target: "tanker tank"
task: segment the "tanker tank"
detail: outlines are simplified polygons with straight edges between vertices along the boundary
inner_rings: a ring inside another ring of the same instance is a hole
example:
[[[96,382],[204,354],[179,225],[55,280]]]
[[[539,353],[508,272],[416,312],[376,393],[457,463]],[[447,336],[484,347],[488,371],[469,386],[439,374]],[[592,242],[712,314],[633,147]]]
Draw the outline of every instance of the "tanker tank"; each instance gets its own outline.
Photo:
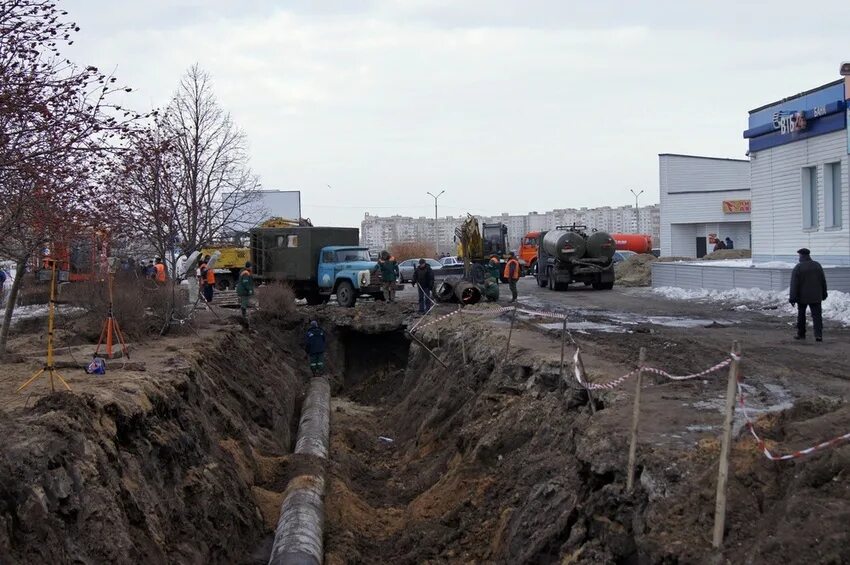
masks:
[[[610,260],[613,256],[616,250],[616,241],[606,232],[598,231],[593,233],[587,238],[586,247],[586,257],[594,259],[606,259]]]
[[[546,232],[541,243],[546,253],[562,261],[573,261],[581,258],[585,255],[586,247],[586,241],[580,234],[574,231],[566,231],[557,229]]]

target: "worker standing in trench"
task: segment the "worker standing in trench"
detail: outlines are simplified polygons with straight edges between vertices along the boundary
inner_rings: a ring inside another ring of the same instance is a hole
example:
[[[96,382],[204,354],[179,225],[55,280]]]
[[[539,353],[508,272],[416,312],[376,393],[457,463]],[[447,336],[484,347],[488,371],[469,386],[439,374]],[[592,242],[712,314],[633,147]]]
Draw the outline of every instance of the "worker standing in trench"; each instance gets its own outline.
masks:
[[[308,356],[310,367],[314,377],[320,376],[324,368],[324,355],[326,343],[326,336],[324,330],[320,328],[316,320],[311,320],[310,326],[305,335],[304,344],[305,350]]]

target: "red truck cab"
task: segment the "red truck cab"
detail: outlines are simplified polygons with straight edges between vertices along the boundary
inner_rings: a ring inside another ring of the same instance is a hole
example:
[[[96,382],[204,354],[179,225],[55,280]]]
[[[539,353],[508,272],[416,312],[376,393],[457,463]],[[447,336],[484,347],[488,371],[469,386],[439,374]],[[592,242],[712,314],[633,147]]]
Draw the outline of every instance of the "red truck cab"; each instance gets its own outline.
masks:
[[[537,263],[538,247],[540,232],[538,231],[533,231],[525,234],[521,241],[520,247],[518,253],[518,258],[522,260],[527,269],[528,272],[534,272]]]

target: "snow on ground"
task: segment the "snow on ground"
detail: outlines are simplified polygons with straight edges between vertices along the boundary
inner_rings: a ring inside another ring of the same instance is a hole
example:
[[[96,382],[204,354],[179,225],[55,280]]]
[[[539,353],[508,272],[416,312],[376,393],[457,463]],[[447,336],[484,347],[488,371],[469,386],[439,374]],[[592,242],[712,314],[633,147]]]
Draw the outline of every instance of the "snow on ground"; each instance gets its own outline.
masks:
[[[680,261],[676,263],[688,265],[693,265],[705,267],[732,267],[745,268],[768,269],[793,269],[797,263],[778,261],[758,262],[753,264],[752,259],[728,259],[726,260],[711,260],[689,261]],[[825,268],[836,268],[838,265],[821,265]]]
[[[688,300],[712,303],[724,303],[733,305],[735,310],[765,310],[775,312],[782,315],[796,315],[796,308],[788,303],[789,290],[779,291],[772,291],[753,288],[740,288],[724,290],[694,289],[686,289],[671,287],[652,288],[652,292],[673,300]],[[827,299],[823,304],[823,315],[825,319],[838,322],[846,326],[850,326],[850,294],[838,291],[830,291]]]

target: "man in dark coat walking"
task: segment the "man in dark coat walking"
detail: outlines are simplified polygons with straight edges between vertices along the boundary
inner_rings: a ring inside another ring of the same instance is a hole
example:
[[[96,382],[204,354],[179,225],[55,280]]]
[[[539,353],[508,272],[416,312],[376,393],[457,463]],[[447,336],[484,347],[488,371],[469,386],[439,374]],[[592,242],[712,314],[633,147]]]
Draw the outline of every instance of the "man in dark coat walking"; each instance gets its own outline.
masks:
[[[413,286],[417,288],[418,292],[419,308],[419,313],[426,313],[430,308],[430,296],[432,292],[434,284],[434,276],[432,267],[424,259],[420,259],[417,267],[414,271],[412,277]]]
[[[797,324],[797,332],[795,339],[801,340],[805,339],[806,329],[806,308],[810,310],[813,322],[816,341],[821,342],[823,329],[822,316],[822,301],[827,299],[827,286],[824,272],[822,266],[817,262],[811,259],[809,249],[803,248],[798,250],[799,262],[794,268],[791,275],[789,301],[791,305],[796,305],[798,309]]]

